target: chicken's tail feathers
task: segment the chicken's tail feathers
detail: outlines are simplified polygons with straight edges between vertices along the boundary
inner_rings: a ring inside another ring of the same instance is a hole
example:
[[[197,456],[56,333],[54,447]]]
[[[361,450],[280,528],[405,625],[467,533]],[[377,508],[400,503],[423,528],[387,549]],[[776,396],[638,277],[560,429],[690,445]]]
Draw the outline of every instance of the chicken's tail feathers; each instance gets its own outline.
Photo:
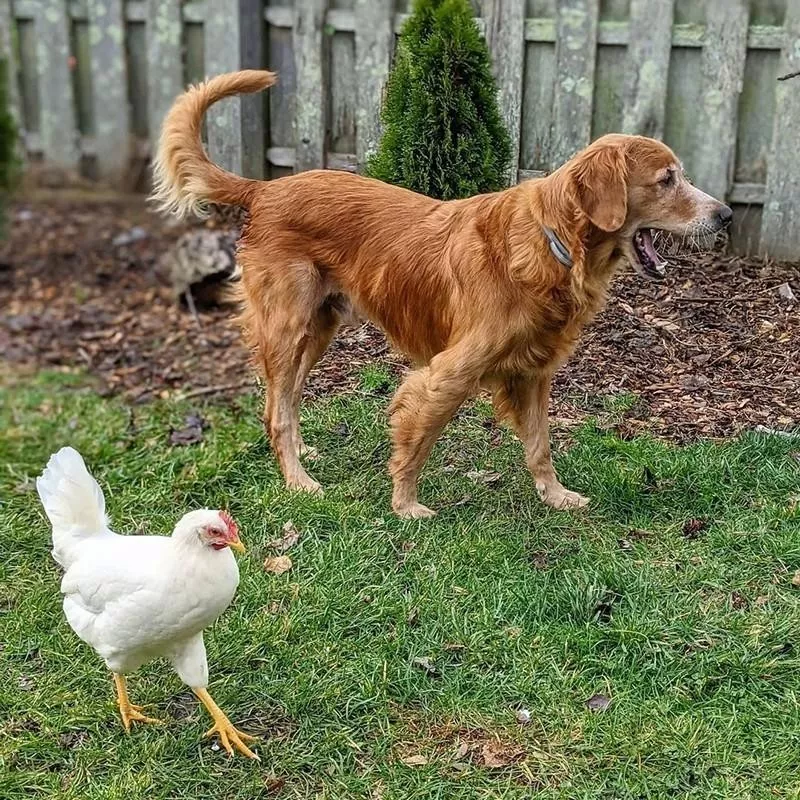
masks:
[[[63,565],[64,548],[70,540],[108,531],[104,495],[99,485],[89,472],[81,456],[74,448],[64,447],[51,456],[43,473],[36,481],[37,492],[53,528],[53,556]]]

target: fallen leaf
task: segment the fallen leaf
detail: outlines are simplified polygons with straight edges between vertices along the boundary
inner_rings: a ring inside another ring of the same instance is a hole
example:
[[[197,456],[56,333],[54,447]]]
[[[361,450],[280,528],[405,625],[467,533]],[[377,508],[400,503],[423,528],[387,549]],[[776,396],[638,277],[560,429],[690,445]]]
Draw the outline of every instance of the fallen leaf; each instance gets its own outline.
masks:
[[[542,570],[547,569],[549,564],[547,551],[536,551],[530,555],[530,560],[534,568],[538,570]]]
[[[516,719],[519,724],[526,725],[531,722],[531,713],[528,709],[523,708],[516,710],[515,715]]]
[[[734,590],[730,596],[731,605],[734,610],[741,610],[749,608],[749,602],[745,596],[741,592]]]
[[[87,741],[89,737],[87,733],[83,731],[68,731],[58,735],[58,742],[61,747],[65,749],[76,749],[82,746]]]
[[[170,435],[170,444],[173,446],[186,446],[196,444],[202,442],[204,437],[204,431],[207,425],[204,419],[196,414],[191,414],[186,417],[184,429],[172,429]]]
[[[470,745],[466,742],[461,742],[457,748],[454,756],[456,760],[460,760],[466,757],[470,750]]]
[[[654,327],[664,330],[674,334],[680,332],[680,327],[675,323],[669,320],[654,317],[648,314],[644,314],[644,320]]]
[[[500,768],[505,767],[518,760],[523,755],[523,751],[493,740],[483,744],[480,754],[483,765],[488,768]]]
[[[281,538],[273,540],[267,543],[267,548],[280,552],[284,552],[296,545],[300,537],[300,533],[290,519],[282,527],[283,535]]]
[[[286,782],[284,778],[267,777],[264,782],[266,796],[277,796],[284,787]]]
[[[290,557],[281,555],[283,556],[269,557],[264,561],[264,570],[275,575],[281,575],[292,569],[293,565]]]
[[[476,470],[465,473],[467,477],[476,482],[480,482],[486,484],[490,484],[495,483],[503,477],[500,473],[483,470]]]
[[[602,694],[595,694],[586,701],[586,705],[589,710],[595,712],[605,711],[609,706],[611,702],[610,698]]]
[[[407,756],[401,759],[403,763],[409,766],[423,766],[428,764],[429,762],[428,758],[423,755],[419,754]]]
[[[790,302],[796,301],[796,297],[789,283],[785,282],[778,287],[778,293],[780,297]]]
[[[689,519],[683,524],[682,535],[687,539],[692,540],[698,538],[699,534],[706,530],[708,528],[709,524],[707,520],[699,519]]]
[[[757,607],[763,607],[767,605],[769,601],[769,597],[765,595],[762,595],[757,597],[754,603]]]
[[[412,659],[412,665],[426,672],[429,676],[434,677],[440,674],[438,669],[430,658],[426,657],[416,657]]]
[[[796,587],[800,588],[800,569],[794,573],[791,582],[794,587]]]

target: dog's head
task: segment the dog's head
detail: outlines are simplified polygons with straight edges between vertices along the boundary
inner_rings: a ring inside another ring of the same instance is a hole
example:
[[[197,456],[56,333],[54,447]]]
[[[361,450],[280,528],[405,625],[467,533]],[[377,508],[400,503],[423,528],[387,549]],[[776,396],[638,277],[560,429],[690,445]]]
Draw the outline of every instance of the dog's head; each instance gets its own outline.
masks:
[[[568,162],[552,176],[558,187],[557,196],[569,205],[579,227],[590,241],[614,240],[617,249],[641,275],[651,278],[663,278],[665,263],[653,247],[653,232],[660,231],[676,234],[683,239],[692,239],[717,233],[727,227],[733,216],[728,206],[693,186],[685,175],[680,162],[672,150],[662,143],[646,137],[611,134],[600,138]]]

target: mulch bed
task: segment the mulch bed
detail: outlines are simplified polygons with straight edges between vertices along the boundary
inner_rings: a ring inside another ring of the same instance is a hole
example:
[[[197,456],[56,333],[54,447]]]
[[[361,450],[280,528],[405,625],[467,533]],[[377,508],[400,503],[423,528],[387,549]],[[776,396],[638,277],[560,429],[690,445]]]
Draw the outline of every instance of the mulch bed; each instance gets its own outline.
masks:
[[[252,372],[230,309],[202,310],[199,329],[191,315],[179,307],[158,268],[158,260],[184,229],[149,213],[142,202],[78,198],[21,202],[12,209],[9,239],[0,246],[0,354],[11,365],[32,367],[81,366],[98,379],[102,391],[137,402],[177,393],[195,396],[253,391]],[[575,358],[558,374],[552,410],[563,423],[571,424],[602,408],[602,396],[627,392],[641,397],[617,428],[622,436],[645,430],[683,442],[703,436],[722,437],[759,425],[782,430],[800,425],[800,266],[704,254],[673,259],[666,282],[649,284],[631,273],[616,279],[607,308],[587,332]],[[403,360],[390,352],[380,332],[368,325],[341,333],[309,380],[308,393],[313,397],[350,389],[357,383],[359,367],[378,359],[389,360],[393,369],[402,370]]]

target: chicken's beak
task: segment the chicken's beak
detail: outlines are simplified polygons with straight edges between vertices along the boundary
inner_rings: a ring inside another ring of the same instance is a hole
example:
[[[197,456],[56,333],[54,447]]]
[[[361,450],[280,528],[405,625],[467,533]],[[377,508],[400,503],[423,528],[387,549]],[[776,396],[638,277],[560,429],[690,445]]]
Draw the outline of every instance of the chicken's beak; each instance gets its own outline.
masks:
[[[246,550],[243,544],[239,538],[237,538],[229,543],[230,548],[241,554],[245,554]]]

